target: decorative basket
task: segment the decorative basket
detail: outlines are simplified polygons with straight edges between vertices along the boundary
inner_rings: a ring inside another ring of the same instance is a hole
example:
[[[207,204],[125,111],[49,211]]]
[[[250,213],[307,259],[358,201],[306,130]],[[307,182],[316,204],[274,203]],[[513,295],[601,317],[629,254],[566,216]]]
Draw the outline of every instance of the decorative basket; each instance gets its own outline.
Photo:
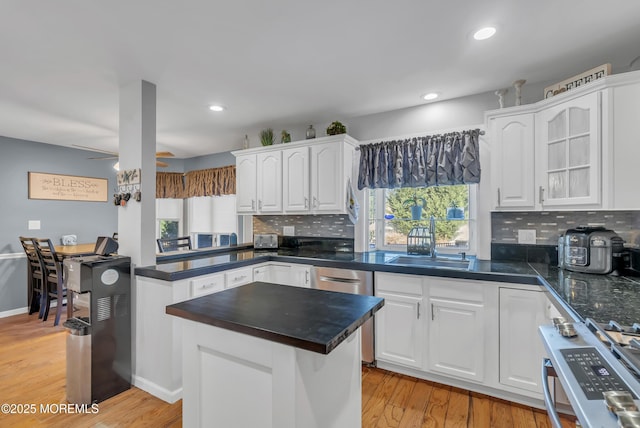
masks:
[[[416,226],[411,229],[407,237],[407,254],[430,254],[431,246],[432,245],[430,236],[429,227],[420,226]]]

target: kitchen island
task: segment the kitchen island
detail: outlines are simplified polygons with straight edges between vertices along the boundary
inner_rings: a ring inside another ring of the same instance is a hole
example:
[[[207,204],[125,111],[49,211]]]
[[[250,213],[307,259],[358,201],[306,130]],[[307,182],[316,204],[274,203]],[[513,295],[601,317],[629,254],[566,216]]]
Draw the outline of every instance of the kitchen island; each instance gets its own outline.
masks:
[[[258,282],[168,306],[165,313],[181,318],[183,333],[183,426],[188,427],[211,426],[260,427],[346,427],[361,426],[361,352],[359,327],[384,305],[384,300],[376,297],[356,295]]]

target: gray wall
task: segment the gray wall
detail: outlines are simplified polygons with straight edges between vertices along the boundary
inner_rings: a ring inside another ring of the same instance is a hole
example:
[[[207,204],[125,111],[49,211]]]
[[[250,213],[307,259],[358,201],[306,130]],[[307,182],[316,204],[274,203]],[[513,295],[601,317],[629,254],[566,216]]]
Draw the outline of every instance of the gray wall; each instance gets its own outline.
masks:
[[[103,235],[110,236],[117,228],[117,209],[111,201],[113,190],[116,186],[116,173],[112,166],[116,161],[90,160],[86,158],[97,156],[95,152],[73,149],[4,137],[0,137],[0,178],[5,185],[2,200],[2,222],[0,226],[0,312],[26,307],[26,257],[15,258],[15,254],[24,254],[18,238],[22,235],[49,238],[55,243],[59,243],[63,234],[77,234],[79,243],[95,242],[97,236]],[[35,200],[28,199],[28,175],[29,171],[105,178],[109,179],[109,200],[105,202],[90,202]],[[28,220],[41,220],[41,230],[28,230]]]

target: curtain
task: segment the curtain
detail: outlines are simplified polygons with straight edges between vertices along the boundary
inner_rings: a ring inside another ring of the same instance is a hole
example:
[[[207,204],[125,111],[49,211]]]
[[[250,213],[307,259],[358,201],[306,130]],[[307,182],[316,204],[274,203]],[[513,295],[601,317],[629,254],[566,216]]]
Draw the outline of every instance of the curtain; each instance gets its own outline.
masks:
[[[193,171],[186,173],[185,176],[186,197],[207,196],[216,196],[236,194],[236,169],[235,165],[215,168]]]
[[[400,140],[395,140],[360,146],[360,163],[358,183],[358,189],[375,188],[419,187],[476,183],[480,181],[479,141],[480,129]]]
[[[184,198],[184,192],[183,173],[165,172],[156,172],[156,198],[173,198],[180,199]]]

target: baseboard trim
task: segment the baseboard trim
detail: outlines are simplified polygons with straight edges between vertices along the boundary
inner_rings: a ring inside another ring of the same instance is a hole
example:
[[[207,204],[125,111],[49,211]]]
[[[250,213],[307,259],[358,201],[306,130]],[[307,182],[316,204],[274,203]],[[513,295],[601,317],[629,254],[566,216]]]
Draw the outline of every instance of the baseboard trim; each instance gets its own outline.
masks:
[[[173,391],[170,391],[165,388],[161,387],[153,382],[135,375],[133,375],[132,378],[134,386],[168,403],[172,404],[176,402],[182,398],[182,387],[179,388]]]
[[[0,318],[3,318],[11,316],[23,314],[28,313],[28,307],[24,307],[22,308],[18,308],[1,312],[0,313]]]

